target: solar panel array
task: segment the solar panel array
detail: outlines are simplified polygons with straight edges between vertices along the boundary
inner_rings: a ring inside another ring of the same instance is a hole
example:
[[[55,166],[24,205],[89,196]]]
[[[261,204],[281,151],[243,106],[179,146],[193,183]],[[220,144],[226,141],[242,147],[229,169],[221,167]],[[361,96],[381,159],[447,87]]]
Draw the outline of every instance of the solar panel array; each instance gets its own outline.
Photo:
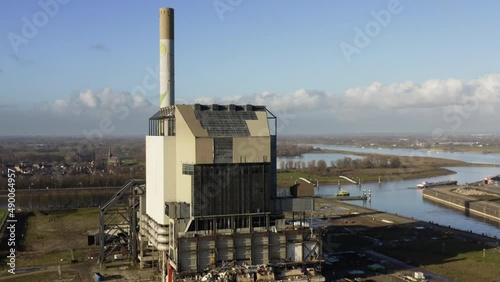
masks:
[[[197,120],[199,120],[202,127],[207,130],[210,137],[232,137],[251,136],[245,120],[257,120],[256,112],[250,111],[214,111],[208,110],[202,111],[196,110],[195,113]]]

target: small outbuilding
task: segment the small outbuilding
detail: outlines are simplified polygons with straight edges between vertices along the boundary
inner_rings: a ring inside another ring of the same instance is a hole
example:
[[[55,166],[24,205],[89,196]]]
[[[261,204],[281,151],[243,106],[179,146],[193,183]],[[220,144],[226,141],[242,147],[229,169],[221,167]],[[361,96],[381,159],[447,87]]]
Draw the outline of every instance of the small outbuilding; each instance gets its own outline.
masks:
[[[303,197],[310,197],[314,196],[314,184],[311,182],[305,179],[299,178],[294,185],[290,187],[290,193],[294,198]]]

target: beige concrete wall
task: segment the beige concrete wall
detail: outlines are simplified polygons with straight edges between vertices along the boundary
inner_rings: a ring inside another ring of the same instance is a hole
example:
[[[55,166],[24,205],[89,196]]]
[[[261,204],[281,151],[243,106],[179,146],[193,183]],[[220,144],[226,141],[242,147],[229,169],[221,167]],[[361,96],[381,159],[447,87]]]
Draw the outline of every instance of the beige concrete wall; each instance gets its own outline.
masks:
[[[164,199],[165,195],[165,173],[164,175],[165,167],[164,151],[165,145],[165,136],[146,136],[146,213],[159,224],[166,224],[164,216],[164,202],[157,199]]]
[[[267,116],[267,112],[262,112],[258,111],[260,112],[255,112],[257,116],[258,120],[247,120],[246,122],[251,136],[256,137],[262,137],[269,136],[270,134]]]
[[[165,172],[165,193],[164,198],[166,202],[175,201],[176,197],[176,168],[175,170],[176,164],[176,136],[166,136],[164,144],[164,153],[165,165],[166,163],[164,174]]]
[[[196,164],[213,164],[214,159],[213,144],[213,138],[209,137],[204,137],[200,138],[196,138]]]
[[[233,140],[233,162],[236,163],[245,162],[249,163],[256,162],[263,162],[265,156],[266,162],[270,162],[271,158],[270,151],[270,137],[268,136],[266,137],[235,137]]]
[[[177,149],[176,154],[176,176],[175,180],[176,190],[176,201],[191,203],[191,175],[182,175],[182,164],[196,164],[196,139],[193,134],[193,129],[196,131],[205,130],[200,127],[202,126],[197,127],[195,123],[199,124],[196,119],[192,110],[191,106],[180,105],[176,105],[176,145]],[[194,118],[196,122],[192,122]]]
[[[200,123],[196,118],[194,111],[191,105],[176,105],[176,118],[177,120],[178,116],[182,116],[182,118],[187,126],[191,131],[193,136],[200,137],[209,137],[208,133],[206,129],[202,128]]]

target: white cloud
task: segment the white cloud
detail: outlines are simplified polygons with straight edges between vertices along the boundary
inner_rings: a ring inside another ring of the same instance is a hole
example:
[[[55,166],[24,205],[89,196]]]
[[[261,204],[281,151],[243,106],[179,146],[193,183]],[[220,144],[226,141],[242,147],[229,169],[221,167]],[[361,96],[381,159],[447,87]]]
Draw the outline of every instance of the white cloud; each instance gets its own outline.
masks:
[[[60,115],[80,115],[84,113],[89,113],[89,115],[94,116],[101,117],[121,106],[126,106],[131,110],[136,109],[147,108],[151,106],[151,103],[141,94],[132,94],[125,92],[120,92],[114,91],[110,88],[105,88],[99,91],[88,89],[80,92],[67,99],[58,99],[51,103],[44,103],[39,106],[42,111],[51,111]]]
[[[300,110],[310,110],[320,108],[329,102],[330,97],[325,92],[316,90],[311,91],[303,89],[299,89],[290,93],[279,94],[266,91],[251,95],[242,95],[223,97],[199,97],[192,101],[186,101],[182,100],[182,102],[189,103],[212,104],[210,103],[229,104],[249,104],[264,105],[271,109],[274,109],[280,111],[285,110],[289,111]]]
[[[91,90],[87,90],[83,92],[81,92],[79,93],[76,99],[76,101],[80,102],[84,105],[83,106],[90,108],[95,108],[98,106],[98,102],[97,98]]]
[[[500,119],[500,74],[490,74],[471,80],[450,79],[442,80],[433,79],[418,83],[410,81],[388,84],[374,82],[367,86],[350,88],[338,93],[316,90],[298,89],[288,93],[276,93],[269,91],[245,95],[237,95],[222,97],[201,97],[192,100],[176,99],[177,103],[182,104],[200,103],[205,104],[217,103],[222,104],[253,104],[264,105],[278,117],[280,132],[290,134],[329,134],[339,132],[431,132],[437,128],[447,131],[480,131],[497,130],[491,123]],[[121,134],[143,132],[147,131],[146,121],[156,110],[158,105],[154,105],[142,95],[116,91],[109,87],[98,91],[87,89],[67,98],[39,104],[37,113],[42,117],[48,117],[52,124],[62,124],[58,127],[73,130],[95,128],[102,118],[110,118],[117,129],[113,132]],[[18,128],[27,128],[32,125],[28,124]],[[33,128],[44,133],[43,128]]]
[[[488,75],[477,79],[468,81],[451,78],[446,80],[429,80],[419,84],[410,81],[406,82],[386,85],[376,82],[367,87],[359,87],[347,89],[344,95],[344,101],[343,106],[354,108],[363,108],[367,107],[382,110],[386,110],[406,108],[439,108],[451,106],[462,106],[473,101],[484,104],[495,103],[499,102],[498,95],[500,88],[500,75]],[[488,88],[484,87],[488,84]]]
[[[57,99],[54,103],[53,108],[55,112],[59,113],[63,113],[67,111],[68,109],[68,102],[65,100],[61,99]],[[46,107],[47,105],[45,104],[44,106]]]
[[[475,103],[480,103],[484,106],[500,103],[500,75],[488,75],[477,79],[468,81],[451,78],[446,80],[429,80],[419,84],[409,81],[391,84],[383,84],[379,82],[374,82],[368,86],[350,88],[341,93],[327,93],[323,91],[300,89],[294,92],[282,94],[271,93],[266,91],[255,95],[243,96],[239,100],[245,103],[249,102],[266,105],[270,108],[300,109],[304,111],[328,109],[332,110],[355,111],[363,110],[376,111],[399,111],[403,109],[414,110],[420,110],[425,108],[436,109],[452,106],[457,107],[464,107],[468,104]]]
[[[459,130],[486,130],[482,124],[486,121],[500,118],[500,74],[489,74],[473,80],[463,80],[452,78],[444,80],[431,79],[419,84],[411,81],[407,81],[399,83],[385,84],[374,82],[367,86],[350,88],[340,93],[329,93],[325,91],[300,89],[289,93],[274,93],[267,91],[251,95],[222,98],[202,97],[195,100],[199,103],[227,103],[244,104],[248,103],[265,105],[278,116],[286,115],[295,117],[296,122],[300,119],[301,128],[295,127],[292,120],[288,129],[295,132],[306,130],[319,133],[325,128],[335,128],[328,131],[339,129],[343,131],[370,130],[371,132],[400,130],[405,131],[424,131],[431,130],[437,126],[448,128],[452,131]]]
[[[148,107],[152,104],[142,95],[134,95],[132,96],[133,104],[133,108],[141,108]]]

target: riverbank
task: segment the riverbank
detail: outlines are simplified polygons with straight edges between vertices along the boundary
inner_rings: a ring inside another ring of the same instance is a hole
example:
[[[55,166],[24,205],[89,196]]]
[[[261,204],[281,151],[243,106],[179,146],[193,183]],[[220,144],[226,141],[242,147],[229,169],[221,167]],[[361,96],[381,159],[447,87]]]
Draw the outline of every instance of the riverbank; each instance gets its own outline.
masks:
[[[384,144],[380,144],[373,146],[369,146],[368,144],[362,148],[369,148],[376,149],[380,148],[385,149],[398,149],[421,150],[426,150],[434,152],[452,152],[475,153],[480,153],[484,154],[493,153],[500,153],[500,146],[488,145],[475,146],[469,145],[458,145],[454,144],[446,145],[439,145],[427,147],[406,146],[402,145],[395,146],[391,145]],[[313,144],[317,147],[321,148],[321,145],[330,146],[344,146],[361,147],[361,145],[357,144],[342,143],[341,145],[337,144],[333,144],[318,142],[318,140],[307,143]]]
[[[385,280],[374,281],[403,281],[397,278],[418,271],[422,271],[430,281],[495,281],[500,275],[500,251],[498,247],[499,240],[477,234],[462,231],[430,222],[423,222],[415,219],[350,204],[327,198],[316,198],[313,214],[313,225],[326,229],[324,243],[325,257],[332,262],[330,268],[337,272],[333,278],[349,277],[349,271],[360,270],[364,273],[361,277],[368,279],[385,276]],[[375,263],[382,265],[386,269],[381,274],[370,271],[368,267]],[[374,258],[366,250],[371,250],[389,256],[393,260],[379,259]],[[310,211],[305,211],[306,222],[309,222]],[[369,257],[369,264],[365,263],[365,255]],[[288,212],[287,219],[291,216]]]
[[[432,157],[410,156],[398,156],[401,158],[427,158],[437,162],[441,162],[441,160],[450,162],[445,166],[486,166],[484,167],[496,166],[493,164],[489,164],[471,163],[455,160],[442,158]],[[339,154],[354,155],[363,157],[378,156],[383,156],[390,157],[394,155],[371,153],[358,152],[346,150],[323,149],[314,151],[314,153],[319,154],[330,154],[334,153]],[[472,152],[475,153],[481,153],[479,152]],[[390,148],[384,148],[387,149],[392,149]],[[450,152],[452,151],[447,151]]]
[[[422,191],[424,199],[430,200],[463,211],[467,215],[474,214],[486,218],[498,221],[500,222],[500,194],[493,192],[497,189],[486,189],[482,186],[476,185],[465,185],[458,188],[456,186],[450,187],[449,186],[429,188]],[[460,193],[457,191],[468,191],[468,193]]]
[[[481,164],[471,163],[455,160],[430,157],[410,156],[397,156],[398,159],[401,163],[399,167],[367,168],[356,168],[356,167],[340,169],[330,167],[328,171],[323,172],[307,169],[298,169],[278,170],[277,179],[279,187],[288,187],[294,184],[296,179],[300,177],[312,180],[316,183],[316,179],[320,184],[338,184],[339,180],[339,176],[346,176],[356,181],[360,181],[363,183],[378,182],[379,180],[382,182],[400,180],[405,180],[423,178],[454,174],[455,172],[443,167],[495,167],[491,164]],[[392,158],[393,156],[334,150],[317,151],[325,154],[336,153],[341,154],[356,155],[366,157],[374,156]]]

